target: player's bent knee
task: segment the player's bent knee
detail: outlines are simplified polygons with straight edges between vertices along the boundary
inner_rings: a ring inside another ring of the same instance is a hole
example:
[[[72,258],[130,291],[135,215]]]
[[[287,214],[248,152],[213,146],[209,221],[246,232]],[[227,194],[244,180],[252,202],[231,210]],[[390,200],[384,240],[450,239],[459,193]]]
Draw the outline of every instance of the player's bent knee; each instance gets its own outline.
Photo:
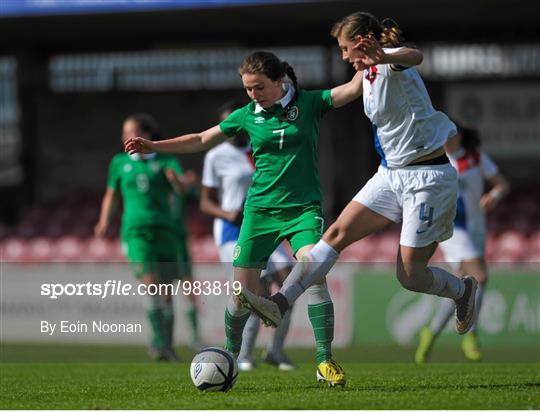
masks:
[[[404,268],[398,268],[397,273],[396,271],[396,276],[400,284],[406,289],[411,291],[418,292],[423,291],[422,287],[412,274],[407,272]]]

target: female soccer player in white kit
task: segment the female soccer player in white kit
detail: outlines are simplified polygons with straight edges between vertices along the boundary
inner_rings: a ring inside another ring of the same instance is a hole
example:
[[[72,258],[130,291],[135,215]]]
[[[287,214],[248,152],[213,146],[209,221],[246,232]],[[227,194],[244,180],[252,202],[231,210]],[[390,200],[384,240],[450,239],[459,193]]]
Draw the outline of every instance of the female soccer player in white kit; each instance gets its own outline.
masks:
[[[457,174],[445,155],[443,144],[456,133],[456,127],[446,115],[434,109],[424,84],[415,66],[422,62],[423,55],[416,49],[406,47],[396,24],[388,19],[381,23],[372,14],[360,12],[348,16],[334,25],[331,33],[337,40],[344,60],[350,62],[356,70],[364,73],[363,86],[364,111],[373,124],[376,150],[381,157],[381,164],[377,172],[346,207],[336,221],[308,254],[306,259],[295,266],[280,292],[269,299],[258,297],[244,289],[239,296],[244,306],[259,314],[267,323],[277,325],[286,309],[312,284],[323,279],[335,263],[341,250],[354,242],[383,229],[394,222],[403,222],[397,258],[397,278],[405,289],[453,299],[456,303],[456,328],[459,334],[465,334],[473,324],[474,298],[478,282],[472,277],[460,278],[438,267],[427,266],[438,244],[452,236],[458,189]]]
[[[494,208],[497,204],[509,191],[509,186],[505,178],[500,174],[496,165],[486,153],[480,149],[480,142],[478,131],[472,128],[460,125],[458,134],[446,142],[445,149],[452,164],[459,173],[459,195],[453,235],[451,239],[441,243],[441,247],[446,261],[456,269],[459,274],[469,273],[475,277],[479,284],[476,294],[475,314],[476,320],[480,311],[484,288],[487,282],[488,272],[484,256],[486,228],[485,212]],[[454,302],[449,299],[443,299],[430,324],[425,326],[420,333],[420,342],[415,354],[415,361],[422,364],[427,360],[436,339],[444,329],[454,310]],[[462,349],[467,359],[475,361],[482,359],[476,336],[476,322],[469,333],[464,336],[462,343]],[[486,180],[491,186],[491,190],[484,194],[484,184]]]
[[[231,263],[231,273],[234,248],[237,244],[245,201],[255,168],[248,136],[241,132],[207,152],[204,160],[200,206],[203,212],[214,217],[214,239],[219,251],[220,261]],[[270,256],[266,270],[262,271],[260,288],[267,297],[270,293],[270,286],[274,282],[281,287],[293,264],[282,243]],[[283,351],[284,342],[289,328],[291,310],[285,314],[283,321],[275,331],[269,343],[263,360],[285,371],[295,369],[294,365]],[[253,352],[260,325],[260,318],[252,313],[244,329],[241,350],[238,357],[239,370],[248,371],[254,369]],[[245,105],[232,101],[226,103],[220,110],[220,121],[226,119],[231,113]]]

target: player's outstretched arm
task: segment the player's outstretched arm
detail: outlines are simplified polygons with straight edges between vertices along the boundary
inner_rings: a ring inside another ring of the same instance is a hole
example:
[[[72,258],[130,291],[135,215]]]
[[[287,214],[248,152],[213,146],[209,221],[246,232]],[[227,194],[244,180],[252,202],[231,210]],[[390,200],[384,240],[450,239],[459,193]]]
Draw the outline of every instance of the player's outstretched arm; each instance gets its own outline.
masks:
[[[128,139],[125,143],[125,151],[130,154],[141,153],[151,153],[155,152],[162,153],[175,153],[179,154],[201,152],[209,149],[226,140],[227,136],[223,134],[219,126],[215,126],[205,131],[200,133],[189,134],[169,139],[155,142],[139,137]]]
[[[363,54],[355,61],[355,67],[358,71],[357,65],[366,68],[374,65],[383,64],[390,64],[393,68],[402,69],[418,65],[422,63],[423,59],[423,54],[417,49],[407,47],[403,47],[396,51],[391,53],[386,53],[378,41],[371,37],[362,37],[353,47]]]
[[[338,108],[347,104],[351,102],[361,96],[362,92],[362,84],[363,72],[357,72],[353,78],[349,82],[333,88],[331,91],[331,95],[334,107]]]

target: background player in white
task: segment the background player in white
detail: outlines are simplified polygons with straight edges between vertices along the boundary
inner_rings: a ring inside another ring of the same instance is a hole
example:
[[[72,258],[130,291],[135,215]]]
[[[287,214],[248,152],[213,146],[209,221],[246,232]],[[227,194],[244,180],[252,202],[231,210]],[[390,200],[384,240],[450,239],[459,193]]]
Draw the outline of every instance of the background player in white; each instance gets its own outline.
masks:
[[[444,147],[450,159],[451,163],[459,173],[459,195],[453,235],[451,239],[441,243],[441,247],[447,262],[462,275],[466,273],[474,276],[479,284],[476,294],[475,316],[477,319],[481,308],[482,297],[488,276],[488,270],[484,256],[486,227],[485,213],[494,208],[498,203],[509,191],[509,185],[504,177],[500,174],[496,165],[486,153],[480,149],[480,138],[477,130],[460,124],[457,135],[447,141]],[[455,309],[454,301],[448,299],[443,299],[430,324],[425,326],[420,332],[420,342],[415,355],[415,362],[424,363],[428,358],[436,338],[442,332]],[[467,358],[474,361],[482,359],[476,335],[477,323],[475,322],[470,332],[464,336],[462,343],[462,350]],[[484,184],[486,180],[491,188],[486,194]]]
[[[397,259],[397,278],[404,288],[414,291],[453,299],[456,303],[456,328],[459,334],[465,334],[473,324],[474,303],[477,281],[472,277],[460,278],[438,267],[427,266],[438,244],[452,236],[458,189],[456,170],[450,164],[443,148],[444,143],[457,132],[456,127],[445,114],[434,109],[424,84],[415,66],[422,62],[423,56],[419,50],[404,46],[404,40],[396,23],[388,19],[381,22],[369,13],[359,12],[348,16],[334,25],[331,33],[337,40],[344,60],[350,62],[356,70],[363,73],[363,91],[364,111],[373,124],[376,148],[381,158],[381,164],[377,172],[346,207],[336,221],[307,255],[305,261],[295,266],[280,293],[272,296],[270,300],[258,297],[246,290],[241,293],[240,298],[245,306],[258,312],[268,324],[278,325],[282,315],[306,288],[325,277],[337,260],[340,251],[352,243],[380,230],[395,222],[403,221]]]
[[[207,152],[204,161],[200,207],[203,212],[214,217],[214,239],[219,252],[221,262],[228,262],[232,273],[233,252],[237,242],[243,215],[243,207],[254,171],[254,164],[248,136],[244,133],[240,133]],[[280,245],[269,258],[267,268],[261,274],[260,290],[269,297],[271,284],[275,282],[280,288],[292,265],[292,261],[284,247]],[[267,363],[277,366],[280,370],[291,370],[296,368],[283,351],[284,342],[289,328],[291,311],[287,311],[280,325],[274,332],[263,359]],[[243,334],[241,350],[238,357],[238,365],[240,370],[248,371],[254,369],[253,351],[260,326],[260,318],[253,313],[246,324]],[[233,111],[245,106],[238,102],[230,101],[220,108],[220,121],[224,121]]]

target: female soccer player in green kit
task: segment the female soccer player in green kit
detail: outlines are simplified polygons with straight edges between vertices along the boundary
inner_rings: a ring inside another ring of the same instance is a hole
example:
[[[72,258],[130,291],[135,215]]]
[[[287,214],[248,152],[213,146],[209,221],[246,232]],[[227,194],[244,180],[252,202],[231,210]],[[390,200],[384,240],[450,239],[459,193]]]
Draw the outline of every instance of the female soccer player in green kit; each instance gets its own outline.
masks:
[[[181,220],[177,212],[178,195],[185,189],[180,176],[184,174],[179,163],[175,157],[170,155],[129,155],[122,153],[116,155],[111,161],[106,191],[103,199],[99,221],[95,228],[96,237],[105,236],[120,193],[123,198],[124,207],[121,232],[122,242],[128,259],[137,278],[146,285],[168,283],[180,277],[191,276],[186,270],[189,260],[185,239],[179,233],[186,233],[178,228]],[[171,295],[155,296],[147,295],[146,310],[153,334],[153,340],[148,355],[157,360],[177,361],[178,358],[173,349],[173,336],[174,314]],[[151,139],[160,138],[156,121],[148,114],[134,114],[123,122],[122,141],[141,135]],[[195,295],[189,295],[188,317],[192,328],[194,346],[199,346]]]
[[[204,151],[242,132],[247,132],[252,146],[255,170],[244,208],[244,217],[233,259],[236,280],[241,282],[242,287],[257,293],[260,274],[270,255],[284,239],[288,240],[297,259],[301,259],[321,237],[323,226],[317,150],[320,120],[330,109],[342,106],[360,97],[362,89],[362,77],[359,73],[349,82],[329,90],[298,90],[295,72],[290,65],[269,52],[259,51],[248,56],[238,69],[243,85],[252,102],[235,111],[219,124],[205,131],[156,142],[139,137],[127,140],[125,150],[129,153],[190,153]],[[343,369],[332,359],[331,348],[334,320],[333,305],[325,281],[310,287],[308,291],[308,313],[315,334],[317,353],[317,378],[331,386],[344,385],[346,381]],[[234,297],[230,297],[225,314],[226,348],[235,354],[240,351],[244,326],[251,313]]]

